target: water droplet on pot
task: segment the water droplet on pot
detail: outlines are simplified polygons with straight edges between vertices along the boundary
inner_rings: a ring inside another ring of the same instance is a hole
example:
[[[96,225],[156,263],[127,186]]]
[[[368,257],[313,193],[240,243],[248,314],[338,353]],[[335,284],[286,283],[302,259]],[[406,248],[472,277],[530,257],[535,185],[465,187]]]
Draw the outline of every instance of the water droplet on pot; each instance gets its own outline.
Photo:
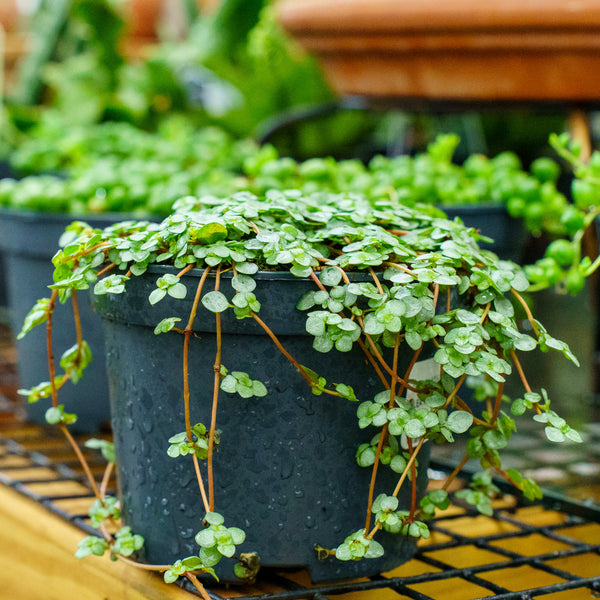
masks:
[[[304,492],[301,490],[296,490],[294,493],[295,497],[298,498],[303,498],[304,496]]]
[[[124,420],[125,425],[129,430],[133,430],[134,426],[134,420],[130,417],[126,417]]]
[[[310,515],[306,517],[305,522],[305,527],[309,529],[313,528],[315,525],[314,519]]]
[[[184,539],[190,539],[194,534],[194,530],[190,528],[183,530],[180,531],[180,536]]]
[[[196,476],[194,472],[188,469],[179,475],[178,480],[181,487],[187,487],[190,483],[192,480],[196,478]]]
[[[148,496],[145,498],[144,505],[148,507],[152,505],[153,500],[151,496]]]
[[[280,475],[281,479],[287,479],[291,477],[294,471],[295,462],[292,456],[288,455],[283,457],[280,467]]]
[[[168,503],[170,501],[166,498],[162,498],[161,501],[162,506],[166,506]]]
[[[310,396],[306,397],[298,396],[296,400],[298,405],[302,408],[307,416],[310,416],[316,413],[313,408],[312,397]]]
[[[285,506],[288,504],[288,500],[287,496],[279,496],[277,499],[277,503],[281,506]]]
[[[142,426],[145,432],[147,433],[151,433],[153,429],[154,424],[153,420],[146,418],[142,420]]]

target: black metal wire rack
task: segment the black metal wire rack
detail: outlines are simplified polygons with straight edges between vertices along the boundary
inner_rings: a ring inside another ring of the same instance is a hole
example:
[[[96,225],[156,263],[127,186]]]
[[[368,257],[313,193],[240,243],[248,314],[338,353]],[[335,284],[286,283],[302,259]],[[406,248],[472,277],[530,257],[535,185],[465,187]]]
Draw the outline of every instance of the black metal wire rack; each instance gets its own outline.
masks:
[[[395,570],[376,577],[343,583],[313,586],[303,571],[262,571],[258,582],[251,587],[210,587],[209,595],[215,600],[235,597],[239,600],[400,600],[406,598],[418,600],[437,600],[489,598],[500,600],[547,598],[562,600],[600,598],[600,508],[547,493],[542,503],[532,505],[510,494],[503,494],[498,500],[492,516],[478,514],[457,503],[448,512],[430,523],[431,537],[420,546],[414,559]],[[93,497],[86,485],[75,456],[62,438],[36,425],[8,423],[0,425],[0,482],[35,500],[57,515],[89,533],[94,531],[87,518],[87,509]],[[446,465],[435,462],[430,473],[434,481],[449,473]],[[92,469],[102,473],[103,464],[90,455]]]

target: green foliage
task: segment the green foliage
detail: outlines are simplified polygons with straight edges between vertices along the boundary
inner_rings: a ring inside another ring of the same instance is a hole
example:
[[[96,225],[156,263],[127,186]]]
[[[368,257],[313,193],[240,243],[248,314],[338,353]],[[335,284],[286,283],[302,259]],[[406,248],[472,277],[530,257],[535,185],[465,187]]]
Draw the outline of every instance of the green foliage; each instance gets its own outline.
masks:
[[[109,550],[109,544],[102,538],[95,536],[88,536],[79,542],[77,551],[75,552],[75,556],[80,559],[90,555],[99,556],[103,556],[106,551]]]
[[[224,518],[218,513],[211,512],[206,514],[204,521],[206,525],[205,529],[201,530],[195,537],[195,541],[200,547],[199,557],[207,567],[213,567],[224,557],[232,558],[236,551],[236,547],[242,544],[245,540],[246,535],[244,531],[236,527],[226,527],[224,524]]]
[[[144,541],[142,536],[132,533],[130,527],[122,527],[115,535],[114,543],[111,549],[111,557],[116,559],[115,555],[121,555],[127,557],[131,556],[136,551],[142,548]]]
[[[51,392],[52,388],[51,383],[45,381],[29,389],[19,389],[18,392],[21,395],[27,396],[28,403],[35,403],[42,399],[51,397]],[[65,376],[55,377],[55,385],[59,388]]]
[[[50,305],[50,301],[48,298],[44,298],[37,301],[26,316],[21,330],[17,336],[17,340],[22,339],[31,329],[40,324],[46,322]]]
[[[365,530],[361,529],[347,537],[342,544],[337,547],[335,551],[336,558],[343,561],[354,560],[359,560],[363,558],[377,558],[383,555],[384,551],[383,546],[373,539],[368,539],[365,535]]]
[[[595,225],[596,219],[600,213],[600,153],[594,151],[588,161],[582,160],[582,151],[579,143],[570,139],[567,134],[552,134],[549,141],[559,156],[570,164],[573,169],[575,177],[571,185],[572,204],[565,205],[554,217],[556,224],[554,233],[561,236],[548,245],[542,258],[527,267],[526,272],[535,289],[541,289],[554,285],[559,291],[575,295],[584,288],[586,278],[596,271],[600,263],[599,259],[593,261],[586,255],[582,244],[585,231]]]
[[[151,304],[155,304],[161,300],[168,294],[171,298],[181,299],[185,298],[187,291],[185,285],[181,283],[178,276],[171,274],[165,274],[157,279],[156,288],[149,296],[149,301]]]
[[[45,419],[47,423],[51,425],[55,425],[61,423],[67,425],[75,423],[77,419],[77,415],[70,413],[65,412],[64,408],[64,404],[60,404],[55,407],[48,408],[45,414]]]
[[[263,383],[257,380],[252,380],[247,373],[236,371],[228,372],[222,365],[221,370],[221,374],[223,378],[220,387],[224,391],[230,393],[238,393],[242,398],[259,397],[263,397],[267,395],[267,389]]]
[[[166,453],[173,458],[187,455],[193,453],[201,460],[205,460],[208,456],[209,440],[209,433],[205,425],[200,422],[191,427],[193,441],[189,440],[185,431],[177,434],[168,439],[170,445]],[[214,439],[215,448],[220,443],[220,433],[215,430]]]
[[[165,570],[163,577],[166,583],[174,583],[181,576],[191,572],[195,574],[198,573],[210,573],[218,582],[218,578],[213,569],[204,565],[200,557],[196,556],[192,556],[181,560],[177,560],[169,569]]]
[[[103,457],[108,463],[116,463],[116,457],[114,443],[108,441],[108,440],[92,438],[85,441],[85,447],[92,449],[100,450]]]
[[[102,500],[96,499],[89,510],[90,521],[92,526],[97,528],[102,524],[105,519],[111,519],[118,520],[121,514],[120,509],[120,503],[117,498],[110,496],[105,496]]]
[[[226,197],[190,196],[177,201],[174,212],[158,224],[129,220],[97,231],[83,223],[74,223],[63,238],[63,246],[54,258],[54,285],[65,297],[94,281],[99,292],[126,293],[132,277],[159,274],[149,299],[153,304],[170,295],[176,302],[187,296],[188,267],[221,272],[224,292],[209,285],[196,293],[202,309],[218,315],[233,307],[237,318],[258,316],[263,279],[254,275],[259,271],[286,271],[316,284],[288,309],[305,311],[305,330],[313,339],[313,347],[319,358],[329,352],[346,352],[359,343],[365,351],[365,361],[377,365],[380,385],[371,398],[359,398],[339,373],[332,385],[318,373],[287,356],[315,396],[330,396],[327,402],[357,401],[357,432],[367,439],[357,438],[357,465],[390,469],[409,485],[416,485],[420,466],[418,453],[425,443],[452,443],[457,435],[467,435],[467,456],[479,460],[484,469],[494,469],[532,498],[539,494],[534,483],[502,468],[500,453],[508,444],[515,427],[514,419],[494,403],[499,396],[514,416],[532,410],[550,439],[579,441],[579,435],[551,409],[546,391],[531,392],[526,382],[523,397],[505,401],[500,386],[511,373],[515,353],[554,350],[577,362],[566,344],[550,335],[534,317],[530,317],[531,333],[522,333],[510,298],[529,287],[522,268],[478,246],[479,235],[458,221],[450,221],[420,209],[403,206],[393,196],[374,198],[365,195],[272,189],[261,195],[241,191]],[[252,571],[236,553],[246,537],[241,529],[225,526],[222,514],[207,512],[204,529],[197,533],[198,557],[189,557],[169,567],[167,581],[192,572],[210,572],[225,557],[240,561],[235,571],[250,578]],[[370,510],[377,529],[413,537],[427,537],[430,533],[425,521],[449,505],[444,490],[431,490],[409,510],[398,505],[397,492],[389,490],[376,498]],[[202,461],[209,456],[209,431],[200,422],[190,429],[170,436],[167,454],[173,458],[193,454]],[[228,370],[219,362],[215,393],[224,392],[247,398],[268,395],[267,387],[244,371]],[[343,561],[380,557],[384,550],[369,531],[361,530],[347,537],[335,550],[323,550]],[[429,351],[435,368],[429,379],[418,380],[394,367],[394,354],[404,344],[416,352]],[[492,511],[490,497],[497,491],[488,472],[476,476],[470,488],[456,494],[488,515]],[[467,378],[478,383],[476,398],[495,407],[475,418],[460,397],[460,387]],[[79,377],[88,356],[84,344],[68,349],[61,362],[71,378]],[[128,531],[115,538],[112,553],[135,551],[139,540]],[[155,333],[172,331],[178,321],[189,322],[189,314],[175,314],[160,320]],[[35,399],[48,395],[48,383],[25,393]],[[437,159],[450,153],[450,142],[430,150]],[[96,506],[97,521],[112,511],[113,506]],[[104,271],[109,264],[116,270],[112,275]],[[311,174],[326,165],[312,165]],[[215,448],[219,442],[219,432],[215,432]]]

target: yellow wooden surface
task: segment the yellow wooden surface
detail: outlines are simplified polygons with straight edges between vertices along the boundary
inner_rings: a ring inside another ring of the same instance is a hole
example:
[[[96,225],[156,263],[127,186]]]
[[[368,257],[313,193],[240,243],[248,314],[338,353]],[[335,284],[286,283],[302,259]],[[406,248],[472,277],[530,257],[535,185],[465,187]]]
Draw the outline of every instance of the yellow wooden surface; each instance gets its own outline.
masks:
[[[0,597],[7,600],[141,600],[189,600],[192,596],[179,588],[165,584],[160,577],[121,563],[114,563],[107,558],[89,557],[79,561],[74,555],[78,541],[85,535],[75,527],[49,512],[45,508],[4,485],[0,486]]]

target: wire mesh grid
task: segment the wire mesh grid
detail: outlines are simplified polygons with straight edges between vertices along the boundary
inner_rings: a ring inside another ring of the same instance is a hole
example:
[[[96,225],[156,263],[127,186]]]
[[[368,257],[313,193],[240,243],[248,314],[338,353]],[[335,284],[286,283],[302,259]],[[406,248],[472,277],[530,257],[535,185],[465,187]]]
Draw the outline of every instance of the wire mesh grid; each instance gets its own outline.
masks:
[[[455,501],[450,510],[430,523],[431,537],[420,544],[414,559],[392,571],[376,577],[341,583],[312,586],[305,571],[262,570],[257,583],[244,587],[227,587],[208,584],[210,596],[215,600],[234,598],[241,600],[400,600],[404,598],[419,600],[438,600],[492,598],[497,600],[547,598],[562,600],[600,598],[600,508],[550,494],[539,504],[527,503],[511,494],[504,493],[499,496],[492,516],[482,515]],[[93,499],[76,457],[62,438],[36,425],[5,423],[0,426],[0,482],[35,500],[88,533],[94,533],[87,516],[87,510]],[[449,472],[445,464],[435,463],[430,473],[432,481],[440,480]],[[105,467],[101,460],[92,452],[88,457],[93,471],[101,476]]]

